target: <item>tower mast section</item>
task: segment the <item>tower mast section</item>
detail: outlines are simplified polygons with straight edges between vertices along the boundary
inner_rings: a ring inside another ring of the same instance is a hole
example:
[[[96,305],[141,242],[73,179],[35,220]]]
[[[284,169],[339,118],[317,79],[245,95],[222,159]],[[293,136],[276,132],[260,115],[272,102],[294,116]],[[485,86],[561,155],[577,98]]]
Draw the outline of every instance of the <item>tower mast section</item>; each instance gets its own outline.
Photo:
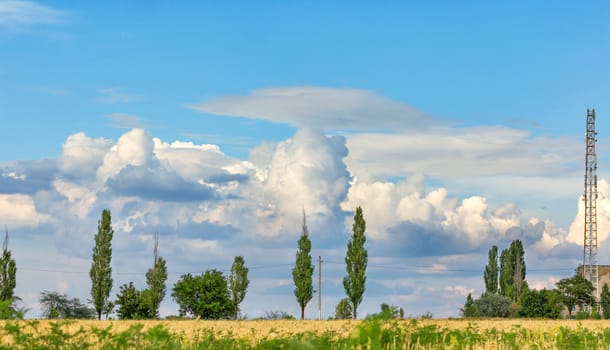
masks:
[[[596,300],[599,300],[598,271],[597,252],[598,254],[597,239],[597,213],[596,209],[597,189],[597,159],[595,147],[596,144],[595,109],[587,109],[586,130],[585,145],[586,145],[584,197],[585,211],[584,234],[583,271],[583,277],[590,281],[594,288]]]

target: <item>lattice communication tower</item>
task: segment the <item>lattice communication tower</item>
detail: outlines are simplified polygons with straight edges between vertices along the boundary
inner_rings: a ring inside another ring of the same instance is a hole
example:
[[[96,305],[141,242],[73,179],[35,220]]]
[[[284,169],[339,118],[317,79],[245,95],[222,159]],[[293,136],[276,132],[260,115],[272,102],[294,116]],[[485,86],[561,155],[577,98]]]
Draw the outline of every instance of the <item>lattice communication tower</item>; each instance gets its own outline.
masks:
[[[598,251],[597,240],[597,213],[596,209],[597,189],[597,159],[595,147],[596,142],[595,109],[587,109],[586,130],[586,136],[585,140],[586,146],[585,173],[585,188],[584,195],[585,209],[584,242],[583,265],[583,276],[592,283],[597,300],[599,299],[598,278],[598,270],[597,255]]]

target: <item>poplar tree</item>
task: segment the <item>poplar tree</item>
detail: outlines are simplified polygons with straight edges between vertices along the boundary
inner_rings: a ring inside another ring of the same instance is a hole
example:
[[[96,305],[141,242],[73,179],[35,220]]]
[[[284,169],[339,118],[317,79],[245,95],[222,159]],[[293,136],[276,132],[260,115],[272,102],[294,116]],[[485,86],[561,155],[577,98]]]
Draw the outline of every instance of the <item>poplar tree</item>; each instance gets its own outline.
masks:
[[[528,286],[525,279],[526,275],[526,268],[524,256],[524,249],[521,240],[513,240],[509,248],[503,250],[500,256],[500,276],[499,280],[500,284],[500,294],[507,297],[511,298],[512,301],[517,301],[523,292],[527,290]]]
[[[3,243],[3,248],[2,255],[0,258],[0,301],[10,301],[12,305],[14,299],[14,290],[16,286],[16,274],[17,270],[15,261],[12,257],[11,251],[8,248],[8,231],[5,227],[5,237]]]
[[[158,245],[159,237],[157,232],[155,236],[153,254],[154,260],[153,267],[148,270],[146,274],[146,279],[148,287],[144,294],[150,310],[152,317],[158,317],[160,304],[163,300],[166,294],[166,289],[167,271],[166,262],[163,258],[158,256]]]
[[[234,306],[234,312],[233,319],[237,319],[239,312],[239,304],[244,300],[246,293],[247,288],[249,284],[248,275],[249,269],[245,266],[245,262],[243,256],[236,256],[233,263],[231,267],[231,272],[228,283],[232,301]]]
[[[109,297],[113,282],[111,264],[112,250],[111,243],[114,231],[111,226],[111,212],[104,208],[101,219],[98,223],[98,231],[95,237],[95,245],[93,249],[91,269],[90,270],[92,303],[99,319],[101,319],[102,312],[108,309],[109,301]]]
[[[310,253],[311,249],[311,242],[308,236],[308,229],[307,229],[305,212],[303,211],[302,233],[298,243],[298,249],[296,255],[296,259],[295,266],[292,271],[293,279],[295,286],[294,293],[301,310],[301,320],[304,320],[304,311],[306,306],[313,296],[313,282],[312,278],[314,269]]]
[[[492,293],[496,294],[498,291],[498,277],[499,273],[498,268],[498,247],[494,245],[490,250],[488,254],[488,263],[485,268],[484,274],[484,278],[486,290],[486,293]]]
[[[514,294],[514,273],[512,261],[512,252],[508,249],[503,249],[500,256],[500,268],[499,285],[500,295],[507,297],[512,298]]]
[[[353,234],[351,238],[348,242],[347,248],[346,259],[345,257],[347,275],[343,280],[343,285],[348,298],[351,302],[353,313],[353,318],[357,319],[357,309],[362,301],[366,286],[366,270],[368,259],[368,254],[364,246],[366,239],[365,234],[366,226],[361,207],[357,207],[354,217]]]
[[[526,275],[526,268],[524,256],[524,250],[522,242],[519,240],[513,240],[510,247],[512,259],[511,263],[513,264],[513,282],[514,290],[513,301],[517,301],[524,291],[525,291],[529,288],[525,279]]]

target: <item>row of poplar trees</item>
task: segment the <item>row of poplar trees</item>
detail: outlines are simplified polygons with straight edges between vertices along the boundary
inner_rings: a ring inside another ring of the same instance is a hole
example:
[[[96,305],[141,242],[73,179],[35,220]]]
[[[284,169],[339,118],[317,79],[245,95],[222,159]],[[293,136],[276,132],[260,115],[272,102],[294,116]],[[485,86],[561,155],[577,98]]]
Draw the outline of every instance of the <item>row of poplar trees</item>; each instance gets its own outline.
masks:
[[[98,228],[93,249],[90,273],[91,283],[91,302],[99,320],[104,313],[106,319],[116,306],[116,313],[120,319],[144,319],[159,318],[159,306],[166,294],[167,269],[165,260],[158,255],[158,234],[155,235],[154,243],[153,266],[146,273],[147,288],[142,290],[137,289],[132,282],[122,285],[115,301],[110,301],[110,294],[113,284],[111,263],[112,255],[112,241],[114,233],[111,224],[111,214],[109,210],[103,210],[101,218],[98,223]],[[218,270],[209,270],[200,276],[182,275],[180,279],[174,286],[172,296],[179,306],[181,316],[188,314],[206,319],[211,318],[227,318],[231,316],[236,320],[239,312],[239,304],[244,300],[249,281],[247,276],[248,271],[242,256],[237,256],[231,268],[231,274],[226,280]]]
[[[368,261],[368,253],[364,246],[366,239],[365,235],[366,225],[361,207],[358,207],[355,212],[352,236],[348,242],[345,260],[346,266],[346,275],[343,280],[343,284],[352,317],[357,319],[357,308],[361,304],[366,287],[366,269]],[[312,263],[312,258],[310,254],[311,246],[304,211],[303,215],[302,232],[298,244],[295,266],[292,271],[293,280],[295,286],[294,293],[300,308],[301,313],[300,318],[304,320],[304,314],[306,306],[312,298],[314,293],[313,284],[313,279],[314,267]]]
[[[486,293],[497,294],[510,298],[512,301],[516,301],[528,287],[526,280],[526,269],[523,244],[520,240],[513,240],[508,248],[503,250],[500,255],[499,260],[500,265],[498,267],[498,247],[494,245],[489,251],[488,256],[488,263],[485,268],[484,274],[484,278]]]
[[[111,211],[104,209],[99,223],[92,255],[92,261],[90,270],[91,286],[91,301],[99,320],[103,314],[108,315],[117,305],[119,317],[124,318],[155,318],[159,316],[159,307],[166,294],[166,286],[167,274],[166,261],[158,255],[158,235],[155,235],[153,266],[146,273],[147,288],[143,290],[136,290],[132,282],[121,286],[115,303],[109,299],[113,284],[111,261],[112,257],[112,240],[114,233],[111,223]]]

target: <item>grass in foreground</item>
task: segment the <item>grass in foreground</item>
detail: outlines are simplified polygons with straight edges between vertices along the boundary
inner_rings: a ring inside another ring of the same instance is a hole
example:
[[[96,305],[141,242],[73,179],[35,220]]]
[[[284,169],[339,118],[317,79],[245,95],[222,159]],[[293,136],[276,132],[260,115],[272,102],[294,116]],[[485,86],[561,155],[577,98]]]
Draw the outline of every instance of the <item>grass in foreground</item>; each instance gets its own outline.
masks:
[[[369,320],[360,322],[345,323],[353,328],[345,332],[329,328],[290,333],[280,331],[283,321],[269,321],[262,323],[239,322],[225,323],[251,329],[250,334],[236,334],[231,331],[220,331],[212,327],[207,327],[204,320],[197,327],[180,332],[179,321],[156,322],[148,326],[145,322],[127,323],[127,327],[121,327],[119,323],[64,321],[51,322],[43,321],[28,321],[6,322],[0,330],[0,349],[154,349],[372,349],[571,349],[608,349],[610,342],[610,329],[601,324],[589,328],[580,323],[566,325],[548,326],[552,321],[545,321],[547,327],[522,327],[516,319],[511,327],[495,327],[493,320],[466,322],[459,327],[440,325],[433,321],[395,321]]]

